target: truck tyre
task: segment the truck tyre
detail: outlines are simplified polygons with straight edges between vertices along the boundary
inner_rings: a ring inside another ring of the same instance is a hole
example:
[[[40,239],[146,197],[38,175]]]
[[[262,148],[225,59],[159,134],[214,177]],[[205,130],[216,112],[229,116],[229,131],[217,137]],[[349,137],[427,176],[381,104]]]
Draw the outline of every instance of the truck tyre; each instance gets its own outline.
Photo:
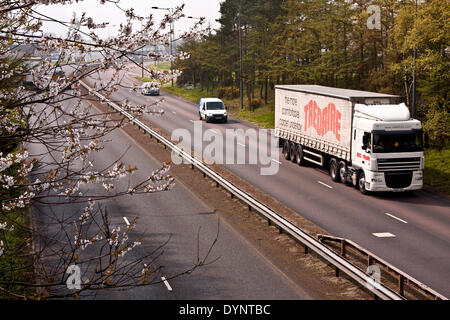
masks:
[[[341,182],[343,183],[347,183],[347,166],[345,162],[344,161],[340,161],[339,164],[339,177]]]
[[[199,120],[202,121],[203,120],[202,117],[201,113],[199,111]]]
[[[295,163],[296,161],[296,151],[297,147],[295,143],[291,143],[290,150],[290,160]]]
[[[366,183],[365,176],[365,175],[363,171],[361,171],[358,175],[357,183],[357,187],[361,193],[365,195],[369,193],[368,192],[365,187],[365,181]]]
[[[298,145],[296,151],[296,163],[300,166],[302,166],[304,163],[303,155],[303,151],[301,145]]]
[[[334,182],[338,182],[340,181],[339,168],[338,164],[336,160],[337,159],[332,158],[330,161],[329,168],[329,173],[331,178]]]
[[[283,147],[283,151],[282,152],[284,156],[284,157],[286,160],[290,160],[290,145],[289,141],[286,140],[284,143]]]

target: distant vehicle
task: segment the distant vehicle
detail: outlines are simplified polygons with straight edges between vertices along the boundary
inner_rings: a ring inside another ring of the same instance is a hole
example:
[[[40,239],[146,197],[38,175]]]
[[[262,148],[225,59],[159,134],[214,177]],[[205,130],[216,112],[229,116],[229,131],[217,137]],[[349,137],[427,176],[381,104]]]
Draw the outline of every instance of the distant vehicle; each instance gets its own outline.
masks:
[[[399,192],[422,189],[423,183],[424,155],[422,137],[422,127],[420,121],[411,118],[409,110],[405,104],[400,102],[400,96],[311,85],[281,85],[275,87],[275,133],[278,137],[285,158],[301,165],[306,161],[322,166],[328,167],[332,180],[353,185],[364,194],[370,191],[386,191]]]
[[[62,69],[57,69],[53,74],[53,78],[52,76],[53,81],[55,81],[59,84],[61,84],[65,83],[67,79],[65,73]]]
[[[228,116],[224,103],[220,99],[216,98],[201,98],[199,105],[199,114],[200,120],[205,120],[206,122],[215,121],[221,121],[226,124]]]
[[[159,96],[160,94],[160,85],[158,82],[154,81],[150,82],[145,82],[141,87],[141,94],[144,95]]]
[[[68,84],[72,79],[69,80],[65,73],[61,68],[57,68],[54,72],[51,78],[52,78],[52,81],[54,81],[63,86],[64,88],[64,90],[68,90],[72,89],[72,86]]]
[[[55,62],[57,62],[59,60],[60,56],[60,54],[58,53],[53,53],[52,55],[51,53],[50,61]]]

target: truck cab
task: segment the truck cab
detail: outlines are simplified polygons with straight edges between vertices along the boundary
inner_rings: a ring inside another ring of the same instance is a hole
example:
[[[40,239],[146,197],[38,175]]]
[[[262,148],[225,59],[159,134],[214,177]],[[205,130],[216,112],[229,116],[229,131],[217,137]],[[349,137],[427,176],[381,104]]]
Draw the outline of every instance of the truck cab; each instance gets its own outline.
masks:
[[[226,124],[228,117],[227,111],[224,104],[221,99],[215,98],[201,98],[199,105],[199,116],[200,120],[205,120],[206,122],[215,121],[220,121]]]
[[[423,177],[424,159],[421,123],[417,120],[411,119],[409,111],[405,104],[393,105],[370,105],[356,104],[353,119],[352,150],[351,160],[352,166],[350,179],[364,194],[368,191],[392,191],[396,192],[421,189],[423,185]]]

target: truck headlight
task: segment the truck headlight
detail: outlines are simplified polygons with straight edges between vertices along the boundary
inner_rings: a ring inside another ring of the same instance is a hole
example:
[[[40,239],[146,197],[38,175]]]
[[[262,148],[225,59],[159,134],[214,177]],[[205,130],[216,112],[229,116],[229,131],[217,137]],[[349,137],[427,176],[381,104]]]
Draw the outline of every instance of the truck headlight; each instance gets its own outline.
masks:
[[[421,172],[417,172],[414,177],[414,180],[418,181],[422,181],[423,179],[423,173]]]
[[[379,174],[374,174],[373,179],[372,177],[372,182],[379,183],[383,183],[383,180],[384,174],[383,174],[377,173]]]

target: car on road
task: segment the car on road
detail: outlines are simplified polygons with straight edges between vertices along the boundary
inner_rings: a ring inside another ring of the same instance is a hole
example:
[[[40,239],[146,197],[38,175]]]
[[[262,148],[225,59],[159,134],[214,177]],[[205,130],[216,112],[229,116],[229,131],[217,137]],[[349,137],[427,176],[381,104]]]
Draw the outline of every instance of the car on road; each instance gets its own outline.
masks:
[[[215,121],[221,121],[226,124],[228,117],[226,108],[224,104],[221,99],[215,98],[201,98],[199,105],[199,114],[200,120],[205,120],[206,122]]]
[[[154,81],[150,82],[145,82],[141,87],[141,94],[144,95],[160,96],[160,85],[158,82]]]

